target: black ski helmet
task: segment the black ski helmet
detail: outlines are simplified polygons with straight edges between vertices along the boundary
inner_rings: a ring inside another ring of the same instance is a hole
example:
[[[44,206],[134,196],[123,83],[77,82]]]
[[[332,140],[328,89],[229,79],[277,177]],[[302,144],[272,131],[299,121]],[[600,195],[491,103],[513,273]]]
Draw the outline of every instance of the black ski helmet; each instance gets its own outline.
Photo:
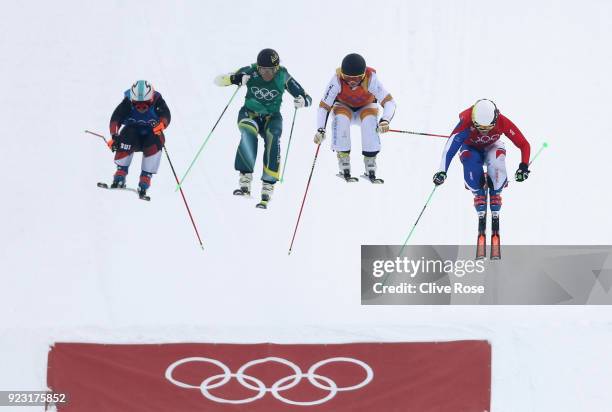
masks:
[[[257,57],[257,65],[261,67],[277,67],[279,64],[279,58],[278,54],[274,49],[267,48],[260,51]]]
[[[344,75],[351,76],[355,76],[364,75],[366,68],[366,63],[364,58],[360,55],[355,53],[351,53],[344,57],[342,61],[341,67],[341,71]]]

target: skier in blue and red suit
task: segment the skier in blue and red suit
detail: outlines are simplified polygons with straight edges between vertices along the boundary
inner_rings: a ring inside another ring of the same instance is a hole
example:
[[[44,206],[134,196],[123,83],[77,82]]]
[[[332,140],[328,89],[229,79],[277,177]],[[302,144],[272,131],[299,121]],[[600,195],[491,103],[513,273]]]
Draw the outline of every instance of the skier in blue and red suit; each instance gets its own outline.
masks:
[[[111,117],[109,128],[112,137],[108,144],[112,151],[116,152],[114,159],[117,169],[113,177],[111,188],[120,188],[125,187],[125,182],[134,152],[141,151],[143,155],[138,190],[140,196],[145,195],[147,190],[150,186],[152,174],[157,173],[161,159],[161,151],[165,143],[164,130],[169,125],[171,117],[169,108],[159,92],[155,91],[150,83],[144,80],[139,80],[133,84],[131,88],[124,93],[124,98],[114,111]]]
[[[527,179],[530,173],[528,169],[530,154],[530,145],[521,132],[508,118],[501,114],[493,102],[486,99],[480,99],[473,106],[460,113],[460,121],[453,131],[444,149],[439,171],[434,175],[433,181],[437,186],[445,182],[448,168],[457,150],[464,169],[464,178],[466,187],[474,193],[474,205],[479,216],[486,214],[486,187],[489,191],[490,208],[494,217],[498,215],[502,204],[501,191],[507,184],[507,177],[505,161],[506,155],[505,145],[500,139],[502,135],[506,135],[521,152],[521,161],[515,175],[516,182],[521,182]],[[485,182],[484,164],[488,167]]]

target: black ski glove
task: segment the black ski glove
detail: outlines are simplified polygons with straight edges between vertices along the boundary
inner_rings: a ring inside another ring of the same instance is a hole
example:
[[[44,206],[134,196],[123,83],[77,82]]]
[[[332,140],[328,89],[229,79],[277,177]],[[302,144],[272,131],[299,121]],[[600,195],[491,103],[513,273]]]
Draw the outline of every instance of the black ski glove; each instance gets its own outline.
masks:
[[[528,178],[530,172],[528,169],[528,165],[525,163],[521,162],[515,174],[515,180],[518,182],[522,182]]]
[[[447,173],[443,171],[438,171],[440,172],[435,173],[433,179],[434,184],[437,186],[443,184],[447,176]]]
[[[111,136],[111,140],[107,143],[112,152],[116,152],[119,148],[120,144],[120,137],[118,134],[114,134]]]
[[[250,75],[240,72],[230,75],[230,82],[235,85],[241,86],[246,84],[250,78]]]

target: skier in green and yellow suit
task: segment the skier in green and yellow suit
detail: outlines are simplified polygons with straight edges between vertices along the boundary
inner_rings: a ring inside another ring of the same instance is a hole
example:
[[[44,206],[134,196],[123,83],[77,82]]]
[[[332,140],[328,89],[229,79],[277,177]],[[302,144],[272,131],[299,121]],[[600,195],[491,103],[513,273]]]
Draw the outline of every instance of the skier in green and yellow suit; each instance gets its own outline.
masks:
[[[257,63],[242,68],[233,73],[219,76],[214,80],[218,86],[245,85],[247,89],[244,106],[240,110],[238,116],[238,125],[241,135],[241,139],[237,151],[235,162],[235,169],[240,172],[239,184],[240,188],[234,191],[234,195],[250,195],[253,169],[255,164],[258,145],[257,138],[259,134],[264,140],[265,152],[263,156],[262,195],[262,200],[258,207],[266,207],[272,195],[274,185],[279,179],[280,157],[280,139],[282,132],[282,116],[280,112],[283,94],[286,89],[294,98],[294,108],[310,107],[312,99],[280,63],[278,54],[273,49],[264,49],[257,55]]]

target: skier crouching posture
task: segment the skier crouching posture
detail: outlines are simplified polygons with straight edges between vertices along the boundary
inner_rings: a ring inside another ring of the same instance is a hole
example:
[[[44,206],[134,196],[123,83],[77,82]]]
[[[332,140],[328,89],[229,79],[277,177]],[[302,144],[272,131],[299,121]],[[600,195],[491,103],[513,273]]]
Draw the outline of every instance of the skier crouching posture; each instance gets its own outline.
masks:
[[[250,195],[252,178],[258,146],[258,135],[262,137],[264,141],[263,166],[261,200],[257,207],[265,209],[272,196],[274,185],[279,179],[280,153],[280,140],[282,132],[282,116],[280,112],[283,94],[286,89],[294,98],[294,105],[295,109],[311,106],[312,99],[280,63],[278,53],[271,49],[264,49],[258,54],[256,63],[242,68],[231,74],[218,76],[214,81],[218,86],[245,85],[247,89],[244,106],[240,110],[238,116],[238,128],[242,137],[237,150],[234,167],[239,173],[239,189],[234,191],[234,195]]]
[[[478,257],[484,257],[487,202],[487,190],[488,188],[489,204],[492,216],[492,258],[499,258],[499,215],[502,204],[501,192],[507,184],[507,177],[505,161],[506,155],[505,145],[500,139],[502,134],[506,135],[521,152],[521,161],[515,175],[516,182],[521,182],[527,179],[530,172],[528,168],[530,156],[530,145],[521,132],[508,118],[501,114],[494,103],[487,99],[480,99],[471,107],[459,114],[460,121],[453,131],[445,146],[441,161],[440,170],[433,176],[433,182],[437,185],[444,183],[451,160],[458,151],[460,159],[463,165],[465,185],[474,195],[474,205],[479,218]],[[485,163],[487,168],[486,176],[483,170]]]
[[[340,172],[339,176],[350,182],[358,180],[351,176],[350,154],[351,148],[350,128],[353,123],[361,126],[362,149],[365,167],[365,176],[373,183],[383,183],[382,179],[376,179],[376,157],[381,149],[379,133],[389,132],[389,124],[393,117],[396,105],[392,97],[385,89],[373,68],[367,67],[364,58],[358,54],[353,53],[344,57],[341,64],[325,89],[325,94],[319,105],[317,121],[317,130],[314,141],[318,145],[324,140],[327,121],[330,112],[332,112],[332,149],[337,152]],[[378,122],[378,103],[383,107],[383,114]]]
[[[140,197],[145,197],[151,182],[152,175],[157,173],[161,158],[161,151],[165,142],[163,131],[169,124],[171,117],[169,108],[159,92],[158,93],[148,81],[138,80],[124,94],[124,98],[112,114],[109,127],[111,136],[108,145],[115,154],[114,160],[117,168],[110,188],[124,188],[126,184],[126,178],[135,151],[142,151],[141,172],[138,187],[138,193]]]

